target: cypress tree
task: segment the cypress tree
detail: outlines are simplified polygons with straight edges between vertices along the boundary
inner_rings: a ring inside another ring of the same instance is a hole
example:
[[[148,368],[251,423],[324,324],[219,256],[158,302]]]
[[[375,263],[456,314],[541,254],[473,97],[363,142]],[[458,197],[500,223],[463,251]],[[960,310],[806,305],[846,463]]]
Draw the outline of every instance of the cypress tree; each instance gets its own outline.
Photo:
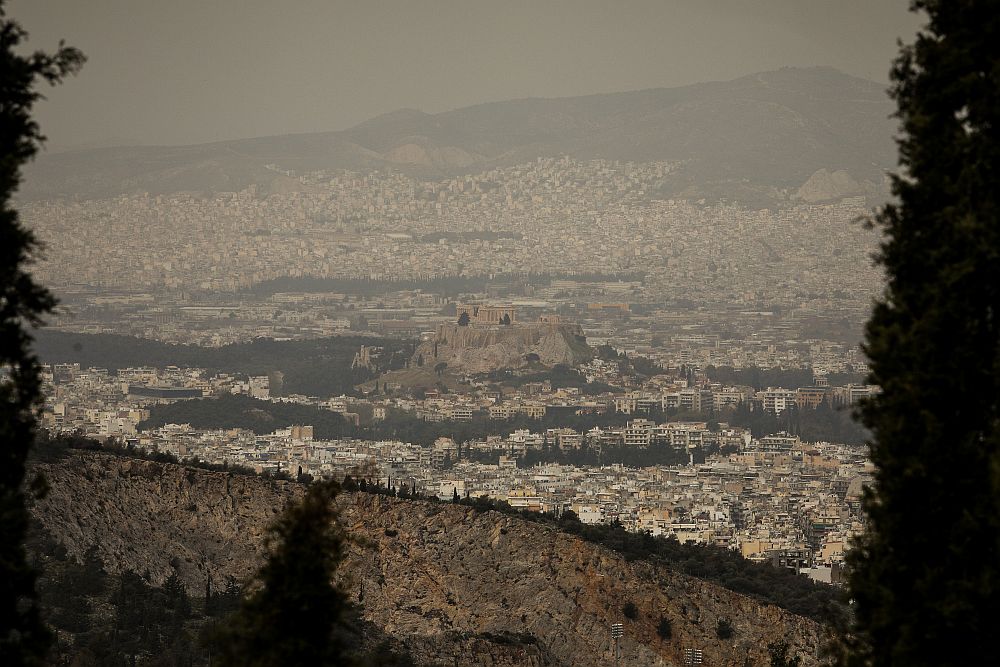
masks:
[[[345,664],[342,647],[334,632],[347,606],[346,596],[333,584],[334,573],[343,555],[344,538],[335,523],[336,513],[332,503],[340,487],[335,482],[325,481],[310,485],[302,501],[289,507],[270,529],[266,542],[269,556],[258,574],[253,592],[246,598],[230,623],[219,631],[214,641],[220,652],[218,664],[222,667],[278,667],[286,665],[314,665],[318,667]]]
[[[876,469],[875,482],[864,500],[868,527],[849,556],[850,584],[856,619],[848,657],[849,664],[906,665],[976,664],[996,651],[994,623],[1000,616],[1000,221],[997,208],[1000,171],[1000,5],[996,0],[915,0],[910,9],[925,13],[928,21],[912,45],[903,47],[893,67],[891,92],[898,105],[901,174],[893,179],[894,203],[883,208],[875,220],[885,233],[878,259],[885,269],[888,284],[867,325],[865,348],[871,363],[870,381],[881,386],[882,394],[861,407],[862,421],[872,430],[871,456]]]
[[[44,138],[30,115],[34,104],[42,95],[35,89],[39,79],[53,85],[79,69],[85,59],[78,50],[61,45],[54,54],[39,52],[23,56],[20,45],[28,35],[16,22],[9,19],[0,0],[0,368],[8,373],[0,383],[0,664],[8,666],[39,664],[48,647],[49,635],[40,618],[35,591],[35,572],[27,562],[24,545],[29,520],[23,487],[27,454],[35,436],[36,418],[41,399],[38,361],[30,349],[30,328],[40,326],[42,316],[54,307],[54,299],[45,288],[36,283],[28,271],[38,245],[33,233],[22,225],[10,199],[21,181],[21,166],[35,155]],[[39,494],[44,485],[34,485]]]

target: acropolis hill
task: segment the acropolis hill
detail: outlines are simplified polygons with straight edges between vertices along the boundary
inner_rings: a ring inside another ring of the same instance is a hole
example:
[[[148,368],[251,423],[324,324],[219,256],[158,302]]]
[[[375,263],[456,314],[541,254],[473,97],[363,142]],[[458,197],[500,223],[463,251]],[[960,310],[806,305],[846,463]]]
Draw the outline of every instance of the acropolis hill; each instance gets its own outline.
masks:
[[[458,306],[459,317],[464,313],[469,315],[468,324],[442,324],[438,326],[434,336],[419,345],[413,357],[414,365],[434,367],[441,363],[446,363],[448,369],[476,373],[484,373],[503,368],[520,368],[533,363],[551,366],[558,364],[574,365],[590,360],[596,353],[588,346],[580,325],[563,322],[554,316],[542,316],[538,322],[519,322],[512,307]]]

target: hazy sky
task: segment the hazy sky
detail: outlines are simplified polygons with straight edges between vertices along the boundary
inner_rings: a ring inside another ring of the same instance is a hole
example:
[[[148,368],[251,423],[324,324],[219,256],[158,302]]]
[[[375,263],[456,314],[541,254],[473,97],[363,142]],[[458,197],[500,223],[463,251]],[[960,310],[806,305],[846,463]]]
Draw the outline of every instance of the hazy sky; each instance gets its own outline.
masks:
[[[563,96],[667,86],[730,78],[783,66],[829,65],[855,75],[885,82],[898,37],[910,42],[920,19],[907,11],[908,0],[662,0],[658,2],[470,0],[389,1],[281,0],[11,0],[7,10],[31,33],[30,47],[51,49],[61,37],[84,51],[90,60],[77,78],[50,92],[37,113],[52,150],[74,146],[143,143],[180,144],[250,136],[345,128],[376,115],[407,106],[433,112],[489,101],[535,96]]]

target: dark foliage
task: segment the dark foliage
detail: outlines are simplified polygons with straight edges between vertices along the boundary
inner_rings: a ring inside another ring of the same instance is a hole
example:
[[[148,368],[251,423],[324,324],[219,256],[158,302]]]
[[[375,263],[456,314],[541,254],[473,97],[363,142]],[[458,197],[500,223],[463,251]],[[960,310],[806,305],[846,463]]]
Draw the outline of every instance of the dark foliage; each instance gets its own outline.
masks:
[[[813,409],[791,409],[789,417],[792,422],[789,432],[800,437],[805,441],[814,442],[822,441],[856,445],[866,444],[870,438],[870,432],[854,418],[853,411],[847,408],[834,408],[825,402]]]
[[[553,389],[566,388],[570,387],[579,389],[584,395],[595,395],[616,391],[613,386],[598,382],[588,382],[584,376],[574,369],[564,364],[556,364],[549,370],[527,373],[518,373],[509,369],[498,370],[485,375],[489,380],[505,386],[517,388],[530,383],[549,382]],[[538,355],[530,352],[526,357],[526,362],[538,361]]]
[[[243,588],[235,579],[229,578],[221,591],[216,592],[212,588],[210,579],[206,584],[206,592],[204,604],[204,615],[211,617],[228,617],[239,609],[243,596]]]
[[[663,641],[669,641],[672,637],[672,621],[668,618],[661,615],[657,627],[657,634]]]
[[[128,656],[155,654],[175,641],[183,632],[183,624],[191,616],[191,605],[186,592],[175,574],[160,587],[151,586],[143,577],[131,572],[125,572],[119,579],[117,588],[111,596],[110,600],[115,609],[114,633],[112,643],[114,650]]]
[[[235,615],[219,631],[215,640],[219,653],[218,665],[225,666],[335,665],[344,664],[344,648],[334,634],[347,607],[346,596],[334,586],[333,576],[343,554],[344,538],[335,523],[336,513],[332,505],[340,485],[328,481],[311,485],[301,502],[291,505],[271,528],[265,543],[269,553],[251,592]]]
[[[355,658],[351,664],[359,665],[357,667],[415,667],[416,664],[410,654],[404,650],[400,651],[394,647],[390,641],[386,640],[376,645],[375,648],[362,658]]]
[[[576,415],[573,410],[553,410],[543,418],[537,420],[522,416],[510,420],[494,421],[481,414],[476,416],[472,422],[428,422],[402,411],[390,410],[385,420],[356,427],[339,415],[324,408],[295,404],[266,402],[242,395],[227,395],[217,398],[188,400],[151,407],[150,418],[139,425],[141,429],[155,428],[168,423],[188,423],[197,428],[244,428],[259,433],[265,433],[294,424],[314,425],[316,438],[356,437],[374,439],[397,439],[429,446],[439,437],[448,436],[460,442],[523,428],[536,430],[563,426],[584,430],[601,425],[622,425],[631,418],[625,415],[610,414],[598,415]]]
[[[757,404],[743,404],[735,408],[720,412],[718,419],[727,421],[730,425],[750,429],[755,438],[782,432],[786,432],[811,442],[833,442],[854,445],[861,445],[867,443],[870,433],[854,419],[852,410],[831,407],[828,403],[824,402],[814,409],[806,408],[800,410],[793,406],[777,415],[763,409]]]
[[[770,659],[769,663],[770,667],[798,667],[801,662],[801,656],[788,656],[789,646],[785,641],[779,641],[768,645],[768,651]]]
[[[140,423],[139,428],[144,430],[161,426],[168,423],[185,423],[200,429],[240,428],[263,434],[295,424],[313,426],[315,438],[330,439],[350,435],[357,432],[356,428],[339,414],[323,408],[292,403],[283,403],[264,401],[243,395],[224,395],[217,398],[188,400],[154,407],[151,411],[149,419]]]
[[[871,362],[871,380],[884,391],[862,409],[863,420],[873,433],[871,456],[876,468],[874,489],[864,500],[868,521],[866,533],[849,556],[851,593],[856,613],[851,660],[852,664],[903,665],[975,664],[996,653],[994,618],[1000,618],[1000,208],[1000,3],[995,0],[916,0],[911,6],[929,19],[913,45],[902,48],[891,74],[901,128],[899,144],[901,173],[892,183],[896,202],[883,208],[876,221],[886,235],[878,258],[889,280],[885,295],[876,303],[866,331],[866,350]]]
[[[69,635],[75,639],[70,643],[60,643],[49,658],[60,664],[75,660],[73,664],[129,665],[140,659],[150,660],[155,656],[157,664],[183,666],[198,656],[189,622],[199,616],[178,577],[173,575],[160,585],[149,583],[148,578],[129,571],[113,577],[107,574],[94,548],[88,551],[80,562],[67,557],[64,549],[53,548],[50,536],[36,530],[31,549],[43,561],[43,573],[39,581],[39,591],[47,622],[64,636]],[[109,604],[114,614],[110,617],[97,609]]]
[[[813,386],[814,381],[812,368],[770,369],[751,367],[740,369],[724,366],[718,367],[710,365],[705,368],[705,372],[711,381],[736,386],[749,386],[759,390],[771,387],[791,389]],[[825,376],[831,386],[843,386],[847,384],[864,384],[867,378],[864,373],[849,371],[829,373]]]
[[[52,545],[47,551],[47,557],[39,564],[45,566],[39,579],[38,586],[39,597],[47,622],[54,627],[73,633],[81,633],[91,630],[92,598],[103,595],[106,589],[108,577],[96,555],[96,549],[91,549],[84,555],[82,564],[70,559],[62,545]],[[36,545],[29,540],[29,547],[36,555],[40,553]],[[60,576],[53,576],[57,571]]]
[[[622,613],[624,617],[630,620],[636,620],[639,616],[639,612],[638,608],[635,603],[631,601],[627,601],[622,607]]]
[[[273,388],[275,394],[300,394],[324,397],[334,395],[355,393],[354,386],[373,378],[372,372],[364,369],[350,369],[353,356],[361,346],[384,346],[386,350],[379,362],[382,371],[401,368],[414,351],[412,342],[361,336],[344,336],[298,341],[278,341],[263,339],[216,348],[170,344],[129,336],[44,331],[39,334],[36,347],[40,358],[47,363],[79,363],[85,368],[90,366],[115,370],[126,367],[147,366],[163,367],[173,365],[243,375],[267,375],[281,372],[281,384]]]
[[[844,610],[837,591],[829,586],[814,582],[785,568],[776,568],[769,565],[752,563],[735,552],[715,546],[682,544],[675,539],[668,539],[627,531],[619,525],[580,525],[578,532],[570,530],[586,540],[600,544],[621,553],[628,559],[661,562],[677,571],[718,584],[730,590],[776,605],[794,613],[822,622],[828,622],[842,618]]]
[[[705,368],[705,374],[714,382],[737,386],[749,386],[758,390],[770,387],[780,387],[790,389],[810,386],[814,384],[812,368],[799,368],[783,369],[779,368],[763,369],[756,367],[750,367],[739,369],[725,366],[719,367],[710,365]]]
[[[186,423],[201,429],[240,428],[263,434],[295,424],[313,425],[315,436],[320,439],[352,437],[376,440],[399,439],[427,446],[443,435],[461,442],[484,438],[489,435],[509,433],[521,427],[536,431],[557,427],[570,427],[582,432],[596,426],[621,426],[631,417],[612,413],[601,415],[550,414],[538,420],[523,417],[502,421],[493,421],[481,416],[470,422],[428,422],[405,413],[391,411],[388,419],[359,427],[343,419],[341,415],[322,408],[296,404],[267,402],[240,395],[226,395],[212,399],[196,399],[155,406],[151,409],[150,418],[138,424],[141,430],[159,427],[169,423]],[[522,466],[530,466],[540,463],[558,463],[578,465],[605,465],[619,463],[632,467],[646,467],[654,465],[674,465],[688,462],[688,452],[667,445],[655,443],[648,447],[605,446],[599,451],[587,446],[567,451],[551,446],[529,451],[520,461]],[[482,462],[496,462],[500,453],[463,452],[463,457]],[[701,463],[708,452],[697,450],[694,461]]]
[[[667,373],[666,369],[660,366],[651,360],[642,356],[634,355],[628,358],[628,370],[633,374],[645,377],[650,377]]]
[[[720,618],[717,620],[716,633],[716,637],[721,640],[730,639],[733,635],[733,628],[731,620],[727,618]]]
[[[22,43],[28,36],[18,23],[8,18],[0,0],[0,179],[0,367],[9,373],[0,384],[0,664],[12,666],[40,663],[51,639],[41,620],[35,594],[36,573],[27,563],[24,547],[28,521],[24,489],[25,463],[34,435],[40,399],[39,364],[31,349],[31,329],[40,326],[43,316],[52,310],[55,302],[50,293],[33,279],[28,268],[38,255],[38,243],[33,233],[22,224],[11,200],[22,180],[21,166],[34,157],[44,139],[31,115],[33,106],[42,96],[36,86],[42,81],[53,85],[79,70],[85,59],[79,51],[61,44],[53,55],[40,51],[26,55]],[[40,494],[44,486],[33,483],[31,491]]]
[[[595,426],[622,425],[627,421],[628,417],[611,413],[600,415],[579,415],[572,408],[563,410],[550,410],[540,420],[521,415],[508,420],[492,420],[482,414],[474,415],[472,422],[425,422],[405,412],[390,411],[387,419],[361,431],[365,436],[380,439],[397,439],[429,446],[439,437],[445,436],[452,437],[457,442],[485,439],[487,435],[506,434],[518,429],[529,429],[536,432],[550,428],[569,427],[582,432]]]
[[[621,373],[650,377],[655,375],[666,374],[666,370],[648,358],[637,355],[629,356],[624,353],[620,353],[612,346],[607,343],[596,348],[597,357],[601,360],[618,362]]]
[[[59,632],[60,641],[49,655],[49,664],[70,664],[82,666],[111,665],[125,667],[135,664],[155,665],[161,667],[207,667],[218,664],[218,652],[212,640],[228,627],[243,603],[245,590],[236,580],[229,578],[217,588],[206,580],[204,600],[190,596],[175,574],[159,584],[128,570],[116,576],[106,573],[94,547],[78,561],[68,556],[66,549],[39,526],[33,526],[28,550],[38,559],[42,574],[39,580],[39,594],[46,622]],[[393,640],[377,641],[382,631],[362,620],[358,608],[346,609],[342,623],[334,631],[334,642],[350,647],[349,658],[342,663],[359,666],[412,667],[413,662],[403,646]],[[374,650],[359,651],[363,643],[375,644]]]

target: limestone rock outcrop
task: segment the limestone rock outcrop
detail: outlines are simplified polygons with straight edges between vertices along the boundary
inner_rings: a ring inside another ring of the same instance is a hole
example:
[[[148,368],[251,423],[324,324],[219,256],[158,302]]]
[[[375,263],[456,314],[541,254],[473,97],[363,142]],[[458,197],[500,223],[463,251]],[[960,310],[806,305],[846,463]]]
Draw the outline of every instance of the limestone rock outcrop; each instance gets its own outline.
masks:
[[[543,323],[518,323],[508,326],[477,326],[439,325],[434,337],[420,344],[414,355],[414,361],[432,367],[443,362],[451,369],[474,373],[484,373],[503,368],[520,368],[528,365],[536,354],[538,363],[548,366],[559,364],[574,365],[588,361],[596,354],[587,344],[581,328],[577,325],[562,323]]]
[[[483,512],[459,505],[399,499],[364,493],[344,493],[338,499],[341,521],[351,541],[339,581],[362,607],[365,620],[404,645],[421,665],[601,665],[611,662],[609,625],[624,622],[621,665],[680,665],[686,648],[702,649],[706,665],[768,665],[767,644],[781,639],[808,665],[818,664],[822,633],[816,623],[711,584],[646,562],[629,562],[616,553],[551,528],[495,512]],[[203,590],[207,576],[218,582],[230,576],[245,580],[260,566],[264,530],[285,505],[303,494],[298,484],[74,450],[59,462],[35,465],[47,478],[52,491],[31,510],[40,525],[77,557],[94,546],[109,571],[147,571],[158,582],[176,571],[194,595]],[[719,617],[731,619],[734,633],[728,640],[715,637]],[[656,632],[661,617],[672,621],[672,638],[663,641]],[[635,620],[623,617],[623,604],[633,602],[639,611]]]

